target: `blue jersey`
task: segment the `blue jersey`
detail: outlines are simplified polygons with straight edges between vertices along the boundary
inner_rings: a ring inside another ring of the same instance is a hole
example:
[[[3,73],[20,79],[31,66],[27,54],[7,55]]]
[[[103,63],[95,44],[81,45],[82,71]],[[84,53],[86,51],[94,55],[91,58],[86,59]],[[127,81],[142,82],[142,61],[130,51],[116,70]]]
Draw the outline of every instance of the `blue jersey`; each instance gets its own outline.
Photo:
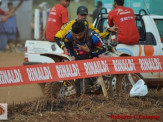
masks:
[[[91,31],[91,35],[87,37],[86,35],[86,37],[82,42],[76,41],[74,40],[72,35],[71,32],[71,31],[67,33],[64,40],[65,45],[70,55],[71,56],[75,56],[76,60],[79,60],[90,59],[94,57],[98,57],[101,54],[105,52],[104,44],[102,40],[99,36],[99,34],[93,31]],[[78,45],[77,47],[77,43],[79,45],[85,46],[86,44],[89,47],[90,51],[89,53],[86,52],[82,50],[79,50]]]

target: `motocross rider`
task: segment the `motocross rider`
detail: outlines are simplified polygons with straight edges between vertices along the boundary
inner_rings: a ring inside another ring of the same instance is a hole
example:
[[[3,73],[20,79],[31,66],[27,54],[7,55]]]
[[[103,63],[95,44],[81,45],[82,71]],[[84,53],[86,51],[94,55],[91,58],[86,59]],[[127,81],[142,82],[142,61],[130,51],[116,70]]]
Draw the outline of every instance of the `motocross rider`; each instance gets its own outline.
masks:
[[[88,15],[88,11],[87,7],[83,6],[79,6],[77,10],[77,16],[78,18],[69,22],[64,28],[57,32],[57,34],[55,36],[55,40],[60,47],[66,52],[67,52],[66,49],[63,44],[60,43],[60,41],[62,41],[64,37],[67,33],[70,29],[71,30],[73,24],[78,20],[86,20]],[[109,33],[108,31],[110,31],[114,30],[115,27],[110,28],[107,32],[101,33],[100,32],[98,29],[94,28],[92,23],[90,21],[88,24],[88,28],[93,30],[98,33],[99,33],[100,37],[103,38],[107,37]]]
[[[64,42],[65,46],[67,49],[69,53],[69,54],[72,58],[72,60],[79,60],[90,59],[94,57],[99,57],[97,56],[105,52],[104,44],[102,40],[99,36],[99,34],[92,30],[87,28],[83,21],[81,20],[77,20],[72,26],[72,30],[69,31],[65,36]]]
[[[72,26],[72,30],[69,31],[65,36],[64,43],[67,50],[72,59],[73,60],[77,60],[92,59],[93,57],[97,57],[101,54],[105,52],[104,44],[102,40],[99,36],[99,34],[92,30],[88,28],[82,20],[77,20]],[[80,85],[81,79],[80,79],[75,82],[76,84],[77,95],[80,96],[81,92]],[[91,93],[90,89],[89,91],[88,89],[87,93]],[[91,85],[91,82],[90,83]]]

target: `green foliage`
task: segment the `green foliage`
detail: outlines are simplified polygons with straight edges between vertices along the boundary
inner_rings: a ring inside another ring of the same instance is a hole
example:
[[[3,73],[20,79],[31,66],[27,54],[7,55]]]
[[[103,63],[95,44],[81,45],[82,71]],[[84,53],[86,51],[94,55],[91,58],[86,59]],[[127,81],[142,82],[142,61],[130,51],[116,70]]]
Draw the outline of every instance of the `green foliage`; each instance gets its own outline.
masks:
[[[34,5],[37,5],[43,2],[45,2],[49,3],[50,7],[54,6],[55,4],[59,3],[59,0],[33,0]],[[94,7],[94,0],[80,0],[78,1],[87,3],[87,5],[93,5]],[[71,2],[74,2],[76,0],[71,0]]]
[[[57,4],[58,2],[59,4],[59,0],[45,0],[47,1],[43,0],[33,0],[33,4],[35,9],[39,4],[43,2],[47,2],[49,4],[50,8]]]

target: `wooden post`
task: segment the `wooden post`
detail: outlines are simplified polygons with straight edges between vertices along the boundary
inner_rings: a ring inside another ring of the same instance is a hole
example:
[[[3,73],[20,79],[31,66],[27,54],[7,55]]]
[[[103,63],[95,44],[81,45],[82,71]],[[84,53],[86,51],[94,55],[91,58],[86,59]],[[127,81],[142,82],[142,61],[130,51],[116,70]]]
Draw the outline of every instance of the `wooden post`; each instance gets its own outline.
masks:
[[[98,77],[97,81],[98,79],[102,88],[103,93],[105,98],[108,98],[108,93],[106,89],[105,82],[104,84],[103,77],[102,76]]]

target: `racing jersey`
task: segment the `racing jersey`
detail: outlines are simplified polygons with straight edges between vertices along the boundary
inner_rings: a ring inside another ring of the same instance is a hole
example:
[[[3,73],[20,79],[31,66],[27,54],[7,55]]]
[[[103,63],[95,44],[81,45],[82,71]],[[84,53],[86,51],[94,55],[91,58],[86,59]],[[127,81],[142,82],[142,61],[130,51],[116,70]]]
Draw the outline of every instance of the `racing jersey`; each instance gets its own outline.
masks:
[[[111,11],[109,12],[108,17],[108,23],[111,28],[114,24],[117,28],[118,27],[117,35],[118,37],[118,41],[121,43],[128,44],[130,45],[137,44],[139,40],[139,34],[135,21],[134,11],[130,8],[125,7],[121,6],[120,6],[116,8],[115,8]]]
[[[105,52],[104,44],[100,37],[99,37],[98,33],[97,33],[93,31],[92,32],[92,33],[88,40],[86,38],[82,41],[78,42],[80,41],[76,42],[73,38],[73,37],[71,33],[71,31],[67,33],[64,40],[65,45],[68,51],[70,56],[75,56],[75,59],[78,60],[90,59],[94,57],[98,57],[101,54]],[[85,52],[86,51],[79,50],[78,46],[76,45],[78,44],[82,46],[88,45],[87,46],[89,47],[90,51],[89,53]]]
[[[76,22],[76,18],[75,20],[70,21],[64,28],[57,32],[58,33],[54,36],[61,39],[62,41],[64,37],[68,32],[69,31],[72,29],[72,25]],[[94,28],[92,23],[91,22],[87,23],[89,24],[89,29],[93,30],[98,33],[99,33],[100,37],[103,38],[108,37],[106,36],[110,33],[109,32],[105,32],[101,33],[100,32],[98,29]]]
[[[5,15],[5,10],[4,12],[1,8],[0,10],[0,15]]]
[[[54,37],[57,32],[61,29],[62,25],[68,22],[68,12],[66,8],[60,4],[58,4],[52,8],[49,13],[48,20],[46,28],[46,36],[47,40],[52,41],[54,41]]]

